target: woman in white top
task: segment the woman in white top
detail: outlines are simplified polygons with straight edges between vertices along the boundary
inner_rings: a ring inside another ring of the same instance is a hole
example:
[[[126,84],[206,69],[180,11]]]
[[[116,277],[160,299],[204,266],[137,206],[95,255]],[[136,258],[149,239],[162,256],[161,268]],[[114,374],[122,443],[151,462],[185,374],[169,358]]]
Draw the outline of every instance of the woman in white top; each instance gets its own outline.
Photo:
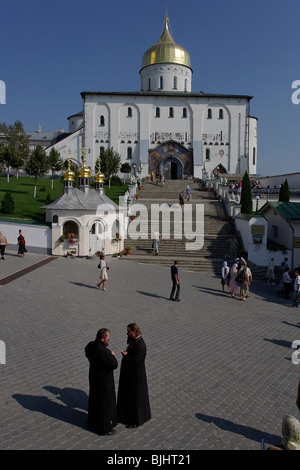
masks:
[[[107,269],[108,271],[108,266],[105,261],[105,255],[101,255],[100,258],[100,281],[97,285],[98,288],[100,289],[101,284],[103,284],[102,290],[106,291],[105,285],[108,278]]]

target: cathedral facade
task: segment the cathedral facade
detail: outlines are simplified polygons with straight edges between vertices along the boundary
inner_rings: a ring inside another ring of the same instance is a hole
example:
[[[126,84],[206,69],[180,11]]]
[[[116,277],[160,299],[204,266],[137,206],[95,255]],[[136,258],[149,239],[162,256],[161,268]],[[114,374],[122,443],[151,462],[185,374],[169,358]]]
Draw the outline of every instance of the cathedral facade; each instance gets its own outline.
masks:
[[[97,160],[102,151],[112,148],[120,154],[122,163],[129,162],[142,178],[158,171],[168,179],[183,179],[188,177],[203,178],[205,172],[209,177],[214,174],[241,175],[247,170],[250,175],[255,175],[257,171],[257,119],[250,114],[250,106],[251,96],[198,93],[192,92],[192,67],[189,53],[175,42],[169,30],[169,20],[165,18],[163,33],[158,41],[144,53],[140,70],[141,91],[131,92],[99,92],[86,91],[82,92],[83,110],[77,114],[69,117],[69,136],[54,145],[64,160],[71,154],[72,159],[80,168],[82,147],[86,148],[86,160],[93,174]]]

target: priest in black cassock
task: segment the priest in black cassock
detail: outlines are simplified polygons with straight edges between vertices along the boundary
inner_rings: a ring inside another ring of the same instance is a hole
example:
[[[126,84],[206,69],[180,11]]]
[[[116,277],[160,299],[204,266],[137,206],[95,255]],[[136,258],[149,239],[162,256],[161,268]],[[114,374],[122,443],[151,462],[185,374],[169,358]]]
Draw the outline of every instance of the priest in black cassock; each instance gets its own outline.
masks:
[[[145,364],[145,359],[147,350],[146,345],[139,328],[135,323],[130,323],[127,328],[128,344],[126,351],[122,351],[122,359],[119,382],[117,406],[118,418],[118,422],[122,423],[131,428],[139,426],[150,419],[151,415]]]
[[[89,371],[89,383],[90,387],[89,392],[88,419],[88,427],[98,434],[103,435],[107,434],[112,435],[117,431],[113,429],[117,423],[116,397],[113,371],[118,367],[118,363],[114,353],[107,348],[110,338],[110,333],[108,329],[102,328],[97,333],[95,341],[89,342],[85,349],[85,354],[88,359],[90,364]]]

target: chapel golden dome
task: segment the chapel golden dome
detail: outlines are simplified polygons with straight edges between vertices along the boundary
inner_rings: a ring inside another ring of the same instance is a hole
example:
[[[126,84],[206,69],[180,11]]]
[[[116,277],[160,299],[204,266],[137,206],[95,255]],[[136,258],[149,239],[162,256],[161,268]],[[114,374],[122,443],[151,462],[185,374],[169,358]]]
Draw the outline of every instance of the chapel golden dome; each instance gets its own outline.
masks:
[[[98,172],[96,173],[94,178],[96,183],[103,183],[104,181],[104,179],[105,175],[101,172],[100,161],[100,156],[98,159]]]
[[[89,178],[91,173],[91,169],[87,167],[85,163],[86,163],[85,154],[85,148],[83,148],[82,151],[82,156],[83,164],[81,168],[77,171],[79,177],[85,178]]]
[[[75,175],[75,173],[71,170],[70,165],[70,154],[68,157],[68,167],[66,171],[64,172],[63,173],[63,179],[66,181],[74,181]]]
[[[156,64],[169,63],[183,65],[187,67],[191,68],[191,64],[190,57],[189,53],[182,47],[176,44],[171,34],[170,34],[168,25],[169,21],[168,17],[166,17],[164,30],[158,42],[147,50],[144,54],[142,62],[142,68],[147,66]]]

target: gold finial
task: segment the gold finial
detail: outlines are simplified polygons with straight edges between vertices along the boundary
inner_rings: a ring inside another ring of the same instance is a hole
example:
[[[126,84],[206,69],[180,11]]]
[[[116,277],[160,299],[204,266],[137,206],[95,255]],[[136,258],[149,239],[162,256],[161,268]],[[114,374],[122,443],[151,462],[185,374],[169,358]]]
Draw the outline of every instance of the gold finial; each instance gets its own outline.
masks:
[[[75,173],[72,171],[70,166],[71,162],[71,154],[69,153],[67,158],[68,160],[68,166],[67,170],[63,173],[64,179],[64,180],[73,181],[75,176]]]
[[[86,150],[84,146],[82,149],[82,159],[83,163],[81,168],[78,171],[78,175],[82,177],[90,177],[91,170],[85,165],[86,161],[86,156],[85,158]]]
[[[99,155],[97,162],[98,166],[98,171],[95,175],[95,182],[103,183],[104,181],[104,175],[101,171],[101,159]]]

